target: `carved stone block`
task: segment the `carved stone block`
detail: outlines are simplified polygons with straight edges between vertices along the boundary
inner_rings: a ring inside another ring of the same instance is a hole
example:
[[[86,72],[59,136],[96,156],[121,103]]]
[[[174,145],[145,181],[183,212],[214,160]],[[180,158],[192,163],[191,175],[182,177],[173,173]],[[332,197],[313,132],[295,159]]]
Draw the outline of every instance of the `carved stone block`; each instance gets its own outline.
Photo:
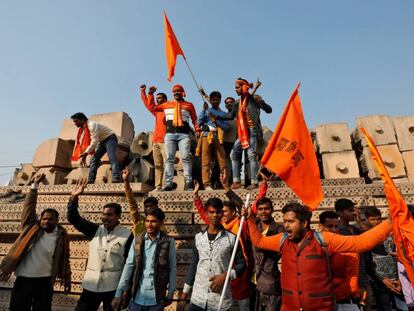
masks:
[[[375,144],[378,146],[382,145],[393,144],[397,144],[394,127],[391,118],[387,115],[371,115],[373,116],[358,117],[356,118],[357,128],[364,127],[368,132],[373,139]],[[359,137],[355,139],[360,139],[363,146],[367,146],[367,143],[363,134],[357,129],[356,133]]]
[[[319,151],[321,154],[333,152],[348,151],[352,150],[350,135],[347,124],[345,123],[334,123],[330,124],[326,124],[320,125],[316,127],[316,140],[319,147]]]
[[[131,151],[142,156],[150,156],[152,152],[153,134],[153,132],[140,132],[133,140],[131,146]]]
[[[404,116],[400,117],[394,117],[392,118],[398,142],[399,150],[402,151],[414,150],[414,116]]]
[[[359,178],[359,172],[358,163],[354,151],[342,151],[344,152],[332,153],[328,153],[322,154],[323,171],[325,179],[350,178]]]
[[[15,171],[12,180],[14,185],[20,186],[24,186],[29,185],[31,179],[34,174],[35,176],[36,170],[31,163],[23,163],[25,164],[21,164],[21,167]]]
[[[401,154],[398,149],[397,144],[377,146],[377,148],[391,177],[396,178],[406,177],[405,165]],[[368,147],[365,147],[361,156],[359,160],[363,171],[368,173],[368,177],[371,179],[379,179],[380,176],[374,164]]]
[[[53,138],[42,142],[36,150],[33,157],[33,161],[32,165],[36,168],[43,167],[57,167],[67,169],[71,169],[71,157],[75,143],[58,138]]]
[[[407,173],[407,176],[410,182],[414,182],[414,150],[410,150],[412,151],[408,151],[402,152],[402,156],[404,161]]]

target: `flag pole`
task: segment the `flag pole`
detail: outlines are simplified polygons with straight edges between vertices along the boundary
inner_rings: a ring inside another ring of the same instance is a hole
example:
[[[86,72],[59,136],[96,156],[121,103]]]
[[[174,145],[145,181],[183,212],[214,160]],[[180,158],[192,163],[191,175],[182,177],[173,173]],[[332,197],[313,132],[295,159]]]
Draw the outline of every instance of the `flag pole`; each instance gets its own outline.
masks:
[[[240,222],[236,240],[230,261],[226,275],[225,283],[224,283],[219,303],[218,310],[219,311],[221,311],[221,307],[224,299],[225,292],[229,282],[230,274],[231,271],[234,263],[236,253],[238,248],[239,240],[241,236],[242,231],[245,218],[246,217],[242,216]],[[248,208],[249,201],[250,197],[250,193],[248,193],[246,197],[245,207]]]
[[[205,100],[203,96],[200,92],[200,87],[195,77],[187,60],[185,56],[183,55],[182,55],[185,62],[189,71],[194,82],[196,86],[197,90],[201,97],[204,103]]]

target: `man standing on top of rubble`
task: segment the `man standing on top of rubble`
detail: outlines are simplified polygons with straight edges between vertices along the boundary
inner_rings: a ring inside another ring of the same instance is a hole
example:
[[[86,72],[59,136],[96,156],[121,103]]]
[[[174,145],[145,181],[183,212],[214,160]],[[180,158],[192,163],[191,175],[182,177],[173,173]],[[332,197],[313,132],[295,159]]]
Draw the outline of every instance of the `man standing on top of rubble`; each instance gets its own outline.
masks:
[[[86,159],[88,155],[92,155],[89,172],[88,183],[94,183],[95,181],[98,168],[101,164],[101,159],[107,152],[112,171],[112,182],[117,183],[121,182],[121,178],[120,171],[116,156],[118,140],[114,132],[109,128],[104,125],[89,120],[84,113],[79,112],[72,115],[71,118],[76,126],[79,128],[76,140],[75,148],[71,159],[74,161],[81,159],[80,166],[86,166]]]
[[[62,226],[58,224],[59,213],[54,209],[48,208],[43,210],[40,215],[40,221],[36,215],[36,211],[37,195],[39,183],[44,176],[44,174],[34,176],[34,181],[29,192],[26,196],[21,216],[21,222],[22,232],[14,243],[9,252],[3,260],[0,266],[0,282],[5,282],[10,276],[13,271],[17,277],[11,294],[10,311],[24,311],[28,310],[41,311],[50,311],[52,306],[53,288],[56,280],[59,280],[63,287],[65,293],[69,293],[71,285],[71,273],[69,259],[69,237],[66,230]]]
[[[82,284],[83,290],[75,310],[78,311],[90,311],[97,310],[102,301],[104,311],[111,311],[111,303],[113,298],[126,260],[128,256],[128,251],[133,239],[133,235],[127,228],[120,224],[121,206],[117,203],[108,203],[103,206],[102,221],[101,225],[91,222],[80,216],[78,208],[78,199],[87,185],[87,180],[79,180],[76,186],[73,190],[67,208],[67,219],[75,228],[86,236],[89,241],[89,252],[87,266]]]
[[[173,86],[172,90],[175,101],[168,101],[162,104],[155,105],[153,98],[156,87],[152,86],[149,88],[148,98],[152,111],[163,111],[165,115],[166,126],[165,145],[165,150],[167,158],[165,169],[165,187],[162,188],[162,191],[173,191],[174,165],[176,152],[178,148],[181,155],[183,166],[185,182],[184,191],[193,191],[192,160],[190,152],[191,143],[190,134],[191,130],[189,122],[192,122],[196,131],[198,131],[197,117],[195,109],[192,103],[184,100],[186,95],[184,89],[181,85],[178,84]]]

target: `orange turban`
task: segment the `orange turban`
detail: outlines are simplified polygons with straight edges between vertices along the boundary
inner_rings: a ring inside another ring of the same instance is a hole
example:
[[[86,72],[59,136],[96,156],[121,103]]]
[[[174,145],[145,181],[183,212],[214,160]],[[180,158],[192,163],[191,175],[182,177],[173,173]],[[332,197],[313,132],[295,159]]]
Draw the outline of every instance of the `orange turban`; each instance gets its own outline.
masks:
[[[183,95],[183,97],[186,97],[186,94],[184,89],[182,85],[178,84],[177,84],[173,86],[172,91],[177,90],[178,90],[182,91]]]
[[[248,90],[254,86],[253,83],[249,83],[247,80],[240,78],[236,80],[236,83],[242,86],[242,94],[244,95],[248,93]]]

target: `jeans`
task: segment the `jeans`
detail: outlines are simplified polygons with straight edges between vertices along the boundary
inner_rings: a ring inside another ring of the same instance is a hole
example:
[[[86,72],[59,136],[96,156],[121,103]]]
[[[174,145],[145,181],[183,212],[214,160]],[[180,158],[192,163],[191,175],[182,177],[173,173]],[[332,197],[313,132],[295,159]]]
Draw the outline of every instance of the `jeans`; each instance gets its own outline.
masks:
[[[339,311],[358,311],[360,310],[357,304],[337,304],[336,309],[334,310]]]
[[[94,154],[91,159],[90,166],[88,181],[92,183],[95,181],[98,169],[101,164],[101,159],[107,152],[112,170],[112,182],[118,182],[121,180],[120,171],[116,156],[117,152],[117,146],[118,144],[116,135],[113,134],[103,141],[98,144]]]
[[[135,303],[131,303],[128,309],[130,311],[160,311],[164,310],[163,304],[161,303],[156,305],[148,306],[140,305]]]
[[[252,184],[257,184],[258,180],[256,176],[258,171],[257,148],[257,135],[254,129],[249,129],[249,142],[250,146],[247,150],[247,155],[249,162],[250,168],[251,180]],[[241,162],[243,150],[239,139],[237,139],[234,145],[230,155],[231,160],[232,164],[233,182],[241,182],[240,174],[241,166]]]
[[[164,141],[164,146],[167,159],[165,167],[165,182],[166,186],[172,186],[173,182],[174,174],[174,165],[177,148],[179,149],[183,166],[183,171],[186,184],[192,182],[192,162],[191,158],[190,149],[191,143],[189,134],[177,133],[166,133]]]
[[[10,304],[10,310],[13,311],[46,311],[51,310],[53,293],[53,288],[51,282],[51,277],[30,278],[28,277],[17,277],[12,290]]]

